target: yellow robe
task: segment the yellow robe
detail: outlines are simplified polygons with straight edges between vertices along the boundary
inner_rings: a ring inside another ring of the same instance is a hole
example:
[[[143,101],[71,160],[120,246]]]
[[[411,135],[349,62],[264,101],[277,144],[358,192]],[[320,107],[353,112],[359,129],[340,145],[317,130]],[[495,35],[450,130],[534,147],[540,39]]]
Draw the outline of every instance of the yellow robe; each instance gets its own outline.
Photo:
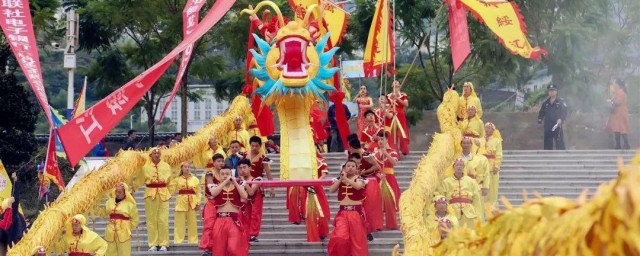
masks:
[[[430,210],[429,210],[426,217],[427,229],[430,232],[431,236],[431,244],[434,245],[441,241],[441,236],[440,232],[439,223],[442,218],[436,216],[434,212]],[[459,222],[457,217],[452,214],[448,214],[448,215],[443,218],[445,218],[450,220],[452,224],[452,228],[456,228],[459,227]]]
[[[69,253],[75,252],[80,253],[95,253],[96,256],[102,256],[106,255],[108,245],[106,241],[103,239],[96,233],[92,231],[85,227],[83,227],[83,233],[79,236],[75,236],[69,233],[64,235],[64,240],[67,247],[65,251]]]
[[[467,136],[472,137],[476,139],[479,139],[485,137],[485,130],[483,121],[476,115],[476,116],[470,119],[466,119],[461,122],[460,123],[460,129],[463,135],[463,136]]]
[[[447,177],[438,185],[437,194],[445,196],[449,202],[449,205],[453,208],[454,214],[461,226],[465,226],[469,228],[473,228],[475,222],[478,218],[473,202],[479,200],[478,192],[480,190],[477,183],[472,179],[466,175],[457,180],[455,177]],[[467,200],[471,200],[471,203],[452,203],[451,200],[455,198],[459,198]]]
[[[210,148],[208,144],[205,149],[200,153],[195,155],[192,160],[193,163],[196,168],[205,168],[208,164],[212,162],[212,158],[214,154],[221,154],[226,160],[226,154],[223,149],[222,146],[218,146],[218,147],[215,151]]]
[[[481,193],[481,189],[485,188],[487,190],[490,186],[490,173],[489,164],[487,158],[482,155],[475,154],[471,153],[471,159],[465,161],[465,175],[468,176],[476,181],[478,185],[478,190],[479,200],[473,202],[476,209],[476,212],[480,220],[480,221],[484,222],[485,211],[484,210],[484,198]]]
[[[192,174],[188,179],[183,176],[176,177],[172,180],[171,189],[172,193],[178,193],[175,204],[174,229],[174,244],[179,244],[183,242],[185,234],[185,230],[188,226],[188,242],[194,244],[198,242],[198,235],[196,213],[195,209],[201,202],[200,180]],[[195,194],[180,194],[180,190],[192,190]],[[184,226],[186,221],[187,227]]]
[[[169,201],[171,194],[169,190],[169,186],[171,182],[172,172],[171,166],[164,161],[160,161],[156,167],[150,160],[142,167],[142,172],[145,176],[145,183],[147,186],[144,193],[145,203],[145,209],[147,217],[146,225],[147,223],[148,247],[157,246],[169,246],[168,222],[169,208]],[[160,183],[165,184],[167,186],[156,188],[148,187],[151,185]]]
[[[228,132],[226,138],[226,143],[225,145],[228,149],[230,143],[235,140],[239,141],[242,145],[241,150],[241,152],[246,152],[250,145],[249,143],[250,135],[245,129],[235,130],[235,129]]]
[[[459,98],[458,111],[458,118],[463,120],[467,119],[468,109],[469,106],[474,106],[476,110],[476,116],[481,119],[483,115],[483,111],[482,106],[480,100],[477,96],[473,85],[471,85],[471,90],[472,90],[471,94],[467,97],[465,98],[462,94]]]
[[[484,138],[480,140],[480,146],[478,152],[478,154],[487,156],[488,163],[490,174],[489,173],[490,178],[489,193],[487,197],[485,197],[485,205],[490,207],[494,210],[497,206],[497,202],[499,185],[499,178],[503,156],[502,147],[502,140],[493,136],[488,139]],[[494,175],[493,173],[494,168],[498,170]]]
[[[131,255],[131,244],[132,230],[136,229],[139,222],[139,218],[137,206],[132,196],[116,204],[115,199],[111,198],[105,203],[105,207],[100,214],[101,217],[108,218],[112,214],[119,214],[130,218],[130,220],[110,219],[106,226],[105,235],[105,239],[109,245],[107,253],[109,255]]]

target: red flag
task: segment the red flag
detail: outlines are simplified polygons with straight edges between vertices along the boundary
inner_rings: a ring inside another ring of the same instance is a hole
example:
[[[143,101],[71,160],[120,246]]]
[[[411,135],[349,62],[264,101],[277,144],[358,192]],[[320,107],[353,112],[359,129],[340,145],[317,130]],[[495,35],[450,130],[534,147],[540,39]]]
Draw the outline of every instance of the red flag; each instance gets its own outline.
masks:
[[[220,0],[215,2],[211,9],[202,21],[196,27],[193,32],[182,41],[177,47],[161,60],[153,66],[84,112],[82,115],[75,117],[57,131],[67,154],[68,160],[74,167],[101,139],[105,137],[136,104],[139,100],[151,87],[171,64],[174,58],[180,53],[210,30],[229,10],[236,0]]]
[[[53,124],[48,102],[43,82],[42,73],[38,53],[37,42],[35,38],[29,5],[29,1],[3,1],[0,5],[0,25],[16,59],[23,71],[40,104],[51,127]]]
[[[64,191],[65,184],[63,179],[58,165],[56,152],[55,141],[56,130],[52,128],[50,135],[47,151],[45,163],[44,173],[45,179],[48,179],[54,182],[58,187],[60,191]]]
[[[451,50],[454,69],[454,74],[459,69],[471,52],[468,28],[466,11],[461,4],[458,3],[457,0],[449,0],[449,17],[450,39]]]
[[[193,28],[198,25],[199,16],[199,12],[203,6],[207,2],[203,0],[188,0],[183,10],[183,37],[185,38],[193,32]],[[158,119],[161,122],[167,111],[171,103],[180,87],[180,84],[182,80],[193,51],[194,43],[191,43],[182,54],[181,60],[178,73],[174,85],[173,89],[171,93],[164,106],[160,116]]]

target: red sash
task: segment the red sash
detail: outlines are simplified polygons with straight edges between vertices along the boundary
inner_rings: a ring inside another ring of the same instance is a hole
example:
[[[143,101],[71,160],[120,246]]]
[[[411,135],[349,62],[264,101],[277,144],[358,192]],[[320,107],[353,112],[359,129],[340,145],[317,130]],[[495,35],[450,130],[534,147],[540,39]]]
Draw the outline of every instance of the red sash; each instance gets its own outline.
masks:
[[[145,185],[147,186],[145,187],[150,188],[163,188],[167,186],[167,184],[165,183],[150,183]]]
[[[243,230],[242,225],[239,219],[239,214],[235,212],[217,212],[217,218],[231,218],[237,227],[241,230]]]
[[[497,157],[494,155],[486,154],[488,155],[483,155],[488,159],[494,159]]]
[[[78,252],[71,252],[67,254],[69,255],[67,256],[91,256],[91,254],[90,253]]]
[[[466,137],[479,138],[479,136],[471,133],[465,133],[462,135]]]
[[[130,217],[124,216],[126,215],[115,213],[113,213],[109,215],[110,220],[128,220],[126,221],[130,220]]]
[[[340,207],[339,211],[357,211],[363,221],[366,221],[366,217],[364,211],[364,209],[362,205],[340,205]],[[339,212],[338,213],[339,215]]]
[[[451,204],[456,203],[464,203],[471,204],[472,202],[472,200],[467,198],[453,198],[449,200],[450,205]]]
[[[178,194],[183,195],[195,195],[195,191],[192,189],[180,189],[178,192]]]

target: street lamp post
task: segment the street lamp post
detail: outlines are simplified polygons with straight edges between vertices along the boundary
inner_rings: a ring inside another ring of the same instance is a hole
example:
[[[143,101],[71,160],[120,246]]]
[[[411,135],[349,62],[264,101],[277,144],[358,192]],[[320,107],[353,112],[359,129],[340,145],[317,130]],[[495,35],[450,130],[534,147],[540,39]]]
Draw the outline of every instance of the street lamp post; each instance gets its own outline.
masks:
[[[74,71],[76,67],[76,60],[75,49],[78,47],[79,17],[72,8],[67,14],[66,41],[66,46],[64,56],[64,67],[68,72],[67,106],[67,117],[69,121],[72,118],[74,105]]]

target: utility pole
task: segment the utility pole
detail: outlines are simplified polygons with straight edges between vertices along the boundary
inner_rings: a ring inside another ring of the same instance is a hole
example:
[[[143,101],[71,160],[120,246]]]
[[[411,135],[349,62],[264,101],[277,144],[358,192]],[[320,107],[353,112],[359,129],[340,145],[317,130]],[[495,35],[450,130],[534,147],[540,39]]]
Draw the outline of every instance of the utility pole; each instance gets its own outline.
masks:
[[[76,59],[75,50],[78,45],[79,23],[79,16],[74,12],[76,11],[72,9],[67,12],[66,41],[66,45],[64,57],[64,67],[68,72],[67,106],[67,113],[66,117],[70,120],[72,118],[74,105],[74,71],[76,67]]]

